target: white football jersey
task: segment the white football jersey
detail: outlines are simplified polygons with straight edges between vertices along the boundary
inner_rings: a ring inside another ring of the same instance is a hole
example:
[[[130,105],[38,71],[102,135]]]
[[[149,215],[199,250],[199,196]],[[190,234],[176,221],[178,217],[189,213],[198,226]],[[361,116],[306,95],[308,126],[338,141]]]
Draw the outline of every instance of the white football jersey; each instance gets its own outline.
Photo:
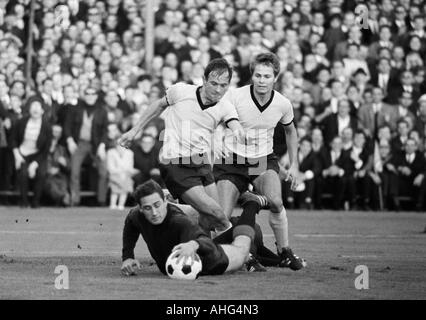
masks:
[[[210,154],[214,130],[222,123],[226,124],[232,120],[238,120],[238,116],[234,107],[227,101],[223,99],[216,103],[211,105],[203,105],[200,95],[200,87],[183,83],[178,83],[168,88],[166,92],[166,99],[169,105],[163,114],[165,125],[164,144],[159,156],[161,160],[168,159],[172,159],[204,153]]]
[[[273,152],[273,136],[276,125],[280,122],[285,125],[291,124],[294,118],[293,108],[290,100],[278,92],[274,90],[269,101],[265,105],[261,106],[254,96],[254,90],[252,85],[248,85],[243,87],[235,89],[230,89],[223,98],[229,101],[236,109],[238,116],[240,122],[247,134],[247,141],[245,145],[239,144],[232,137],[232,133],[229,129],[225,129],[225,137],[224,142],[226,151],[235,153],[246,158],[258,158],[266,156]]]

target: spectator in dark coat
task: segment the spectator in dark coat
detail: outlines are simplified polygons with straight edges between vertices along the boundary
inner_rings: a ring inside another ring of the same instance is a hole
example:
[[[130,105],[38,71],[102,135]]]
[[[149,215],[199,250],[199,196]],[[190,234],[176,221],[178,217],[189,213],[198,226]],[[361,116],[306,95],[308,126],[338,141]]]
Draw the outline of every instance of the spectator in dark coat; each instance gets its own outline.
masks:
[[[69,179],[70,169],[70,160],[65,147],[60,144],[63,128],[57,124],[52,126],[52,141],[49,150],[47,161],[47,178],[44,187],[44,194],[53,201],[55,205],[66,206],[70,205]]]
[[[80,175],[83,162],[87,156],[90,156],[98,172],[98,179],[97,198],[99,205],[106,205],[106,199],[107,189],[106,152],[108,117],[105,109],[97,104],[98,94],[96,89],[90,87],[85,90],[85,99],[80,101],[79,104],[68,112],[64,133],[68,148],[71,155],[71,205],[78,205],[80,201]]]
[[[375,151],[373,157],[373,163],[366,176],[365,185],[365,195],[364,204],[367,208],[371,207],[375,210],[383,210],[388,202],[389,198],[390,181],[390,177],[395,169],[391,164],[392,156],[391,149],[389,141],[385,139],[381,139],[375,146]]]
[[[399,103],[397,107],[397,119],[405,118],[406,117],[410,118],[412,123],[414,124],[416,120],[415,114],[410,110],[413,104],[412,94],[411,93],[407,91],[403,91],[400,96],[398,100],[399,100]]]
[[[390,104],[398,104],[399,100],[398,100],[402,95],[403,91],[411,93],[412,99],[416,102],[420,96],[420,93],[418,89],[415,85],[413,73],[408,70],[406,70],[401,73],[399,78],[396,83],[388,94],[385,101]]]
[[[0,189],[9,190],[13,188],[15,184],[15,180],[16,173],[14,169],[15,166],[11,139],[12,141],[12,130],[16,123],[22,116],[22,101],[18,96],[11,95],[9,108],[3,109],[2,113],[3,117],[1,121],[3,126],[5,136],[4,137],[6,140],[2,142],[5,143],[0,149],[0,175],[2,178],[0,182]]]
[[[145,182],[150,179],[154,179],[158,182],[160,181],[159,162],[158,155],[159,157],[159,148],[157,147],[155,138],[148,134],[144,134],[141,138],[138,143],[133,146],[132,150],[134,153],[134,167],[139,170],[139,173],[134,176],[133,179],[136,186]]]
[[[353,173],[348,177],[349,183],[349,199],[352,199],[352,205],[356,207],[360,206],[361,208],[366,209],[368,203],[369,195],[366,191],[365,187],[366,181],[365,181],[367,173],[371,168],[373,164],[373,155],[372,148],[363,131],[360,130],[354,133],[354,140],[352,148],[349,150],[351,159],[353,163]]]
[[[387,125],[393,130],[396,128],[397,116],[396,108],[390,105],[383,102],[383,90],[378,87],[374,87],[372,96],[373,96],[372,104],[366,104],[361,107],[358,111],[358,126],[365,132],[368,137],[372,137],[377,138],[377,132],[380,127]]]
[[[350,127],[355,131],[357,128],[357,119],[350,115],[350,105],[348,99],[343,99],[338,101],[338,110],[336,114],[331,114],[324,119],[320,124],[324,135],[324,140],[325,144],[329,144],[334,137],[340,135],[345,128]]]
[[[34,195],[32,203],[33,208],[39,207],[42,191],[46,176],[47,156],[51,140],[51,126],[49,122],[43,118],[43,110],[41,101],[34,100],[29,107],[29,115],[19,120],[13,128],[12,139],[12,146],[15,159],[15,167],[18,172],[18,177],[21,196],[21,205],[25,207],[29,204],[28,200],[29,180],[34,180]]]
[[[337,136],[331,141],[330,149],[324,149],[320,156],[321,162],[321,179],[318,179],[318,189],[321,190],[322,194],[329,192],[333,195],[333,209],[338,210],[343,209],[343,204],[344,196],[348,186],[348,173],[353,172],[351,169],[351,161],[349,153],[344,151],[342,148],[342,141],[341,137]]]
[[[421,96],[419,100],[418,115],[416,119],[415,126],[414,126],[416,131],[419,132],[420,136],[422,139],[426,139],[426,94],[425,94]]]
[[[371,77],[369,82],[372,86],[382,88],[384,96],[386,99],[390,95],[389,99],[393,100],[392,91],[395,84],[397,75],[395,70],[392,70],[391,61],[387,58],[383,57],[378,59],[377,66],[377,71],[372,69]],[[388,100],[385,101],[388,102]]]
[[[340,15],[338,14],[334,14],[336,15],[333,15],[329,18],[330,22],[330,28],[328,28],[325,32],[324,36],[324,40],[327,46],[328,50],[328,58],[331,59],[333,58],[333,55],[336,45],[337,44],[341,42],[345,39],[345,34],[342,29],[342,19]]]
[[[420,193],[420,189],[423,183],[426,161],[423,154],[417,151],[418,147],[416,141],[410,138],[405,141],[404,152],[394,157],[392,163],[396,172],[391,176],[390,187],[390,196],[394,203],[395,209],[399,210],[400,206],[398,196],[404,195],[405,196],[410,196],[417,204],[422,203],[425,199],[419,199]]]
[[[392,153],[396,155],[398,155],[404,151],[404,147],[407,140],[409,136],[409,129],[408,124],[405,120],[401,119],[400,119],[397,124],[397,133],[395,137],[391,139],[391,145]]]
[[[284,182],[285,194],[290,208],[293,207],[293,202],[297,204],[300,208],[307,209],[313,209],[313,200],[315,184],[315,177],[321,173],[321,165],[318,158],[312,148],[312,140],[308,137],[301,138],[298,154],[300,179],[303,183],[300,190],[292,191],[289,182]]]

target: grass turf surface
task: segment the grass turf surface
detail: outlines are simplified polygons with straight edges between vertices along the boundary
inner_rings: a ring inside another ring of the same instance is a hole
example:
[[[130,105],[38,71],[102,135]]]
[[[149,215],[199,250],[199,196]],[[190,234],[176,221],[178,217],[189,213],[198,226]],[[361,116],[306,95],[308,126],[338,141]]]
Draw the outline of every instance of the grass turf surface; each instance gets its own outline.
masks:
[[[204,276],[193,282],[172,280],[160,273],[150,257],[144,241],[140,239],[135,251],[136,257],[142,262],[143,268],[134,277],[124,277],[120,275],[121,258],[121,234],[126,212],[87,208],[23,210],[15,207],[0,207],[0,299],[207,299],[211,300],[244,299],[264,300],[285,299],[426,299],[426,236],[423,232],[426,226],[426,214],[421,213],[304,211],[289,211],[290,243],[296,254],[306,259],[309,267],[297,272],[286,269],[270,268],[264,273],[249,273],[244,271],[218,276]],[[356,265],[367,265],[369,272],[369,290],[355,290],[354,281],[358,275],[354,272]],[[54,272],[57,265],[67,265],[69,272],[69,290],[57,290],[53,284],[57,276]],[[264,211],[256,217],[263,230],[265,243],[269,248],[273,248],[274,239]]]

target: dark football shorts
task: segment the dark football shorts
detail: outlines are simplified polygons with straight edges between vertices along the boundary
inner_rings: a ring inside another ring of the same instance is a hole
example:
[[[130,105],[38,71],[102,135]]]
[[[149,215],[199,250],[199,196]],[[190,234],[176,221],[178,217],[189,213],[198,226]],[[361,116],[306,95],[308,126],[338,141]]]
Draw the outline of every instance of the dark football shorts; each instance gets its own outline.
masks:
[[[167,188],[175,200],[176,199],[180,199],[181,195],[190,189],[196,186],[207,186],[215,182],[214,176],[212,170],[211,165],[208,163],[200,161],[195,163],[187,158],[182,158],[178,159],[170,160],[168,163],[160,163],[160,170],[161,176]]]
[[[201,275],[219,275],[223,274],[226,270],[229,264],[229,260],[224,250],[220,244],[216,243],[213,240],[209,239],[203,243],[209,247],[205,254],[199,256],[202,261],[202,270]]]
[[[243,158],[237,158],[237,155],[233,154],[231,159],[229,158],[225,159],[221,159],[221,162],[216,162],[213,168],[213,172],[216,182],[223,180],[227,180],[233,183],[238,189],[240,193],[247,191],[249,183],[251,183],[260,175],[268,170],[273,170],[279,174],[280,170],[278,162],[278,157],[272,153],[267,156],[265,162],[261,163],[262,159],[253,160],[249,161]]]

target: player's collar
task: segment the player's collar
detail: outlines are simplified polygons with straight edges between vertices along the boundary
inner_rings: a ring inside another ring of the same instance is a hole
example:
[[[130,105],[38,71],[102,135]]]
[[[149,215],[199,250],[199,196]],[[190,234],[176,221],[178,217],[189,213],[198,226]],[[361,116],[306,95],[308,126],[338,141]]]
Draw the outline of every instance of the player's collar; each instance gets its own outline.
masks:
[[[203,104],[201,97],[201,90],[202,86],[201,86],[197,88],[196,91],[197,100],[202,110],[205,110],[216,105],[217,103],[217,102],[210,104],[206,104],[208,105]]]
[[[261,113],[266,110],[266,108],[272,103],[274,96],[275,92],[276,91],[272,90],[271,96],[267,103],[266,104],[262,106],[256,98],[254,92],[254,85],[250,85],[250,91],[251,97],[257,107]]]

